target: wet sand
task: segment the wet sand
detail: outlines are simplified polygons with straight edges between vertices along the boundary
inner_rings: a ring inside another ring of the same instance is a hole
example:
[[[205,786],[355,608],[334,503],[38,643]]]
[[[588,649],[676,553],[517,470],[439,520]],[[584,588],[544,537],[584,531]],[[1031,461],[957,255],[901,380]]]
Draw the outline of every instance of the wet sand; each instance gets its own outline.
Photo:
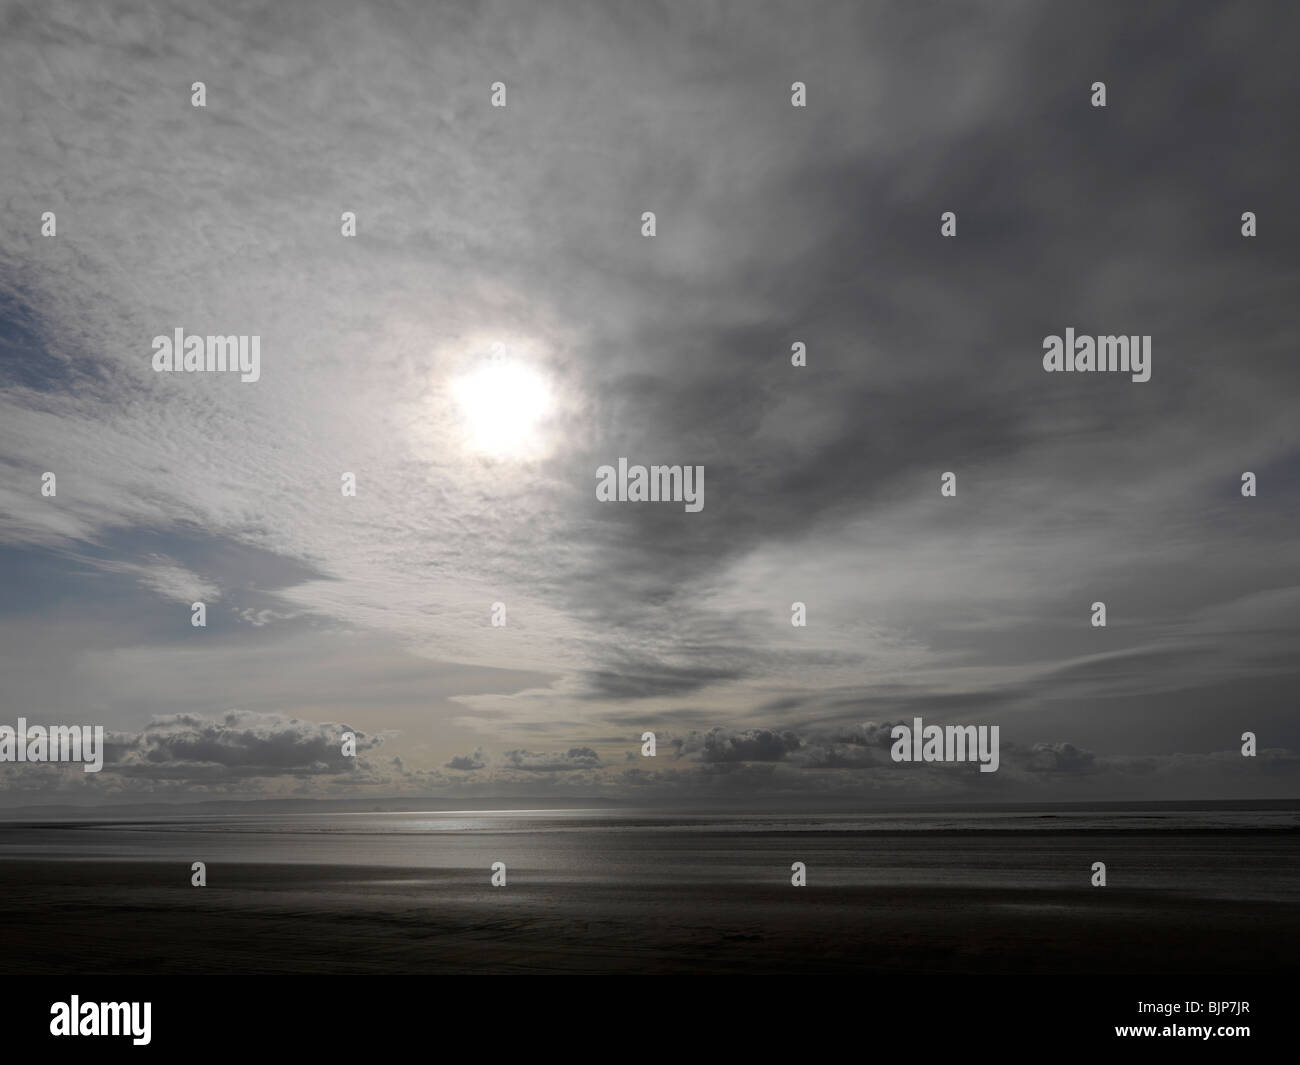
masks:
[[[485,871],[308,864],[226,863],[209,870],[209,887],[190,887],[188,867],[174,862],[10,859],[0,860],[0,972],[11,974],[452,973],[658,973],[1257,974],[1295,972],[1300,954],[1300,914],[1288,902],[1195,897],[1117,887],[1094,889],[828,885],[793,888],[787,883],[617,883],[595,878],[588,884],[512,867],[506,888],[491,888]]]

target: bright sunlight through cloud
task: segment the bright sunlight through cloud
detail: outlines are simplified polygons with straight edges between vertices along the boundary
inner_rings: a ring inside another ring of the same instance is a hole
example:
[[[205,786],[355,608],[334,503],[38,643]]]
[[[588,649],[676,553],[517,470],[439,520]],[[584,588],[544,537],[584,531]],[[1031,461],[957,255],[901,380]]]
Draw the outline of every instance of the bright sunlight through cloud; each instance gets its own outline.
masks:
[[[494,360],[473,370],[454,383],[453,393],[466,419],[470,444],[475,450],[498,457],[526,458],[540,447],[540,426],[554,405],[547,380],[533,368],[517,362]]]

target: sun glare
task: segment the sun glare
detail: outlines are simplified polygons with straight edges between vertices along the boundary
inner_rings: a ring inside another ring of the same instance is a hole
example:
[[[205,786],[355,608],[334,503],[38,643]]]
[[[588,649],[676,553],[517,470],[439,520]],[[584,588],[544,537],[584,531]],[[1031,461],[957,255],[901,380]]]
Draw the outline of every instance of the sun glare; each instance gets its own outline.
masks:
[[[552,407],[552,398],[545,378],[529,366],[505,360],[494,360],[468,373],[454,384],[453,393],[465,417],[469,442],[475,450],[500,457],[526,457],[540,447],[540,426]]]

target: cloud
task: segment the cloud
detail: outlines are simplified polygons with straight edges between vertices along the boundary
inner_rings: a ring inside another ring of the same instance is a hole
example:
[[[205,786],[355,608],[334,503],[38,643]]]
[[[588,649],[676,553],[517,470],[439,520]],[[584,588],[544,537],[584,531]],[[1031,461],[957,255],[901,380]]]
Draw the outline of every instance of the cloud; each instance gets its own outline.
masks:
[[[481,769],[486,765],[486,755],[482,746],[478,746],[470,754],[454,756],[444,767],[462,771],[471,771]]]
[[[1032,748],[1030,758],[1030,767],[1036,771],[1051,772],[1072,772],[1084,770],[1093,765],[1095,758],[1094,752],[1081,749],[1068,742],[1055,744],[1037,744]]]
[[[483,776],[599,773],[624,756],[595,741],[613,720],[696,729],[677,752],[706,774],[779,786],[841,772],[871,777],[882,738],[852,731],[865,717],[997,720],[1010,737],[1070,736],[1073,749],[1045,745],[1017,781],[1105,777],[1109,757],[1208,752],[1239,731],[1243,691],[1253,725],[1293,749],[1297,591],[1278,576],[1296,572],[1297,379],[1293,349],[1294,149],[1267,105],[1290,92],[1300,12],[1195,11],[1048,10],[1027,3],[974,6],[936,19],[900,4],[647,5],[621,0],[585,11],[487,1],[452,17],[421,4],[338,11],[323,19],[217,14],[195,0],[171,0],[142,18],[110,5],[86,28],[75,9],[52,3],[7,8],[0,37],[0,120],[10,201],[0,216],[0,561],[7,590],[0,664],[17,701],[92,713],[128,733],[160,707],[204,714],[228,705],[387,729],[400,717],[401,764],[369,772],[443,787],[442,769]],[[550,382],[557,405],[533,457],[503,462],[475,453],[454,386],[499,344]],[[133,772],[270,772],[280,754],[303,775],[350,781],[308,737],[174,739],[156,728]],[[1041,373],[1041,338],[1067,328],[1154,335],[1151,382]],[[598,503],[593,474],[617,457],[706,467],[705,509]],[[262,380],[151,371],[151,339],[175,329],[262,337]],[[203,642],[166,603],[213,602]],[[491,108],[482,71],[508,71],[509,107]],[[1086,104],[1100,68],[1117,70],[1104,114]],[[1249,206],[1263,221],[1259,239],[1239,238],[1236,217]],[[194,71],[208,71],[208,108],[188,106]],[[438,696],[429,721],[417,700],[430,673]],[[794,78],[809,83],[809,108],[788,106]],[[1243,469],[1260,474],[1259,497],[1239,497]],[[1092,630],[1086,608],[1101,598],[1111,625]],[[957,238],[939,237],[940,211],[959,214]],[[339,234],[341,211],[357,211],[358,237]],[[658,211],[658,236],[638,234],[646,209]],[[58,496],[40,496],[42,472],[58,472]],[[1191,132],[1168,122],[1198,100]],[[939,474],[953,470],[958,496],[939,496]],[[808,366],[788,364],[794,341],[807,343]],[[807,604],[809,625],[790,626],[793,601]],[[509,605],[508,626],[489,624],[495,601]],[[342,472],[357,474],[356,497],[340,494]],[[32,221],[57,212],[55,239]],[[505,761],[465,754],[481,741]]]
[[[843,729],[834,730],[827,738],[833,743],[843,745],[880,748],[888,748],[895,742],[890,734],[896,724],[906,724],[911,728],[911,722],[888,722],[878,724],[872,720]]]
[[[174,779],[299,776],[354,773],[358,762],[342,753],[344,733],[354,733],[358,757],[383,745],[385,735],[368,735],[343,724],[287,720],[279,715],[230,710],[216,719],[187,714],[154,717],[136,736],[114,734],[107,746],[106,769],[128,776]]]
[[[189,604],[196,601],[209,602],[221,598],[220,588],[215,584],[202,578],[174,560],[160,555],[150,555],[147,564],[138,564],[100,559],[98,565],[106,571],[130,574],[163,599]]]
[[[783,731],[761,728],[731,732],[719,726],[702,733],[693,730],[684,737],[674,740],[673,744],[680,753],[705,763],[773,762],[782,760],[791,752],[799,749],[802,743],[796,734],[787,730]]]
[[[565,772],[599,767],[602,763],[598,753],[589,747],[575,747],[563,752],[535,752],[517,749],[502,752],[501,763],[504,767],[531,772]]]

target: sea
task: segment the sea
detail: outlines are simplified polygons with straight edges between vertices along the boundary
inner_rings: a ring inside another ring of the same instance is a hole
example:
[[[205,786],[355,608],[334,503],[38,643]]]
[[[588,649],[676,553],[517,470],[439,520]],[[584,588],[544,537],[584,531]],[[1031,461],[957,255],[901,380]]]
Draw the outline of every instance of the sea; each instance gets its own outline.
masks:
[[[810,814],[603,809],[191,814],[0,820],[0,972],[437,972],[441,973],[776,972],[1024,973],[1293,972],[1300,947],[1300,808],[1201,808],[929,810]]]

